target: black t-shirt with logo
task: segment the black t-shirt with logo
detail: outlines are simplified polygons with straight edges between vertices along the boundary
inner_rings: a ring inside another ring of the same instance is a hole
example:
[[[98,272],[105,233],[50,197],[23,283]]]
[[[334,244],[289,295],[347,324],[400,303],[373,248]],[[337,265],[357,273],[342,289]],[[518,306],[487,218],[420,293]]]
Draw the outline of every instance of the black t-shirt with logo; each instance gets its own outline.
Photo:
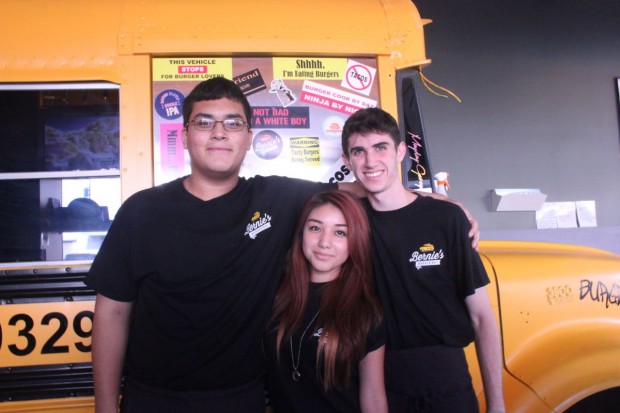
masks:
[[[376,211],[366,202],[373,235],[373,262],[378,293],[382,302],[387,335],[387,349],[399,350],[436,345],[464,347],[474,340],[474,332],[464,298],[474,293],[475,289],[490,283],[478,253],[472,248],[468,233],[470,225],[464,213],[456,204],[427,197],[419,196],[414,202],[400,209],[392,211]]]
[[[283,177],[257,177],[241,180],[232,191],[213,200],[203,201],[189,194],[183,187],[182,178],[166,184],[139,192],[128,199],[119,210],[87,277],[87,284],[106,297],[119,301],[134,301],[134,317],[130,332],[126,361],[127,372],[133,379],[151,386],[173,390],[214,390],[236,387],[257,379],[262,373],[262,358],[260,344],[291,238],[302,208],[311,195],[322,190],[335,189],[336,185],[315,183]]]
[[[312,322],[319,309],[321,288],[329,283],[310,283],[308,303],[300,328],[293,334],[292,342],[282,342],[279,360],[276,351],[276,330],[277,322],[273,322],[265,334],[264,349],[267,367],[267,382],[273,406],[275,413],[360,413],[359,392],[359,371],[354,369],[349,387],[345,389],[332,389],[325,391],[320,376],[322,371],[317,372],[316,363],[317,349],[320,337],[325,333],[320,325]],[[385,344],[385,332],[382,324],[373,326],[368,333],[366,341],[366,353],[376,350]],[[292,379],[293,363],[298,369],[300,374],[298,380]],[[299,344],[303,334],[303,341],[300,351]]]

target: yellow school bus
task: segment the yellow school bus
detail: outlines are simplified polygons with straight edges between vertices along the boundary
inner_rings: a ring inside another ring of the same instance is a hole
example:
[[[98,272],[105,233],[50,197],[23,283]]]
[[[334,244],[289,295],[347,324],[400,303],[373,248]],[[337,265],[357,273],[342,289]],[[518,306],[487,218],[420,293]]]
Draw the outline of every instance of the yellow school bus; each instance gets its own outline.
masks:
[[[90,356],[94,295],[82,281],[120,203],[135,192],[189,173],[189,166],[180,141],[182,99],[198,81],[222,75],[238,83],[253,106],[254,142],[241,171],[243,175],[281,174],[329,182],[353,180],[351,172],[340,162],[339,141],[343,121],[358,108],[380,105],[398,119],[410,153],[402,167],[403,180],[409,188],[431,190],[434,186],[416,94],[421,92],[421,69],[430,62],[426,55],[423,26],[428,23],[409,0],[278,1],[274,0],[224,2],[111,0],[104,3],[87,0],[0,0],[0,24],[3,34],[0,49],[0,277],[0,412],[93,412],[93,397]],[[620,257],[588,248],[536,243],[483,242],[480,251],[492,282],[489,288],[501,328],[504,351],[504,387],[508,412],[597,411],[620,400]],[[467,351],[476,390],[484,410],[484,397],[473,346]]]

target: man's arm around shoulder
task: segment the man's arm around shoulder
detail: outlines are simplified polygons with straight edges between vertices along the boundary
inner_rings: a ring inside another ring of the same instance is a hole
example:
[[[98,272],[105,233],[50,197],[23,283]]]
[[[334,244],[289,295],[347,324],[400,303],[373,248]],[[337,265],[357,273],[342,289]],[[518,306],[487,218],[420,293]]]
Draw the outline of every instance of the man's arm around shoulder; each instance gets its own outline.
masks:
[[[431,192],[421,191],[414,191],[417,195],[426,196],[437,199],[453,203],[461,208],[465,214],[471,226],[471,227],[468,233],[469,238],[472,240],[472,247],[478,252],[478,245],[480,238],[480,234],[477,221],[466,207],[460,202],[448,197],[441,194]]]

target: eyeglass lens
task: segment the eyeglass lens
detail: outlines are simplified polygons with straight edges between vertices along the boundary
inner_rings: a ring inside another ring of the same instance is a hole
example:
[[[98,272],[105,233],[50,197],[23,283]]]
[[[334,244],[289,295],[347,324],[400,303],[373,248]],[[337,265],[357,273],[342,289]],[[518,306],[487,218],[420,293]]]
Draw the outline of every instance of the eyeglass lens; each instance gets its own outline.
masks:
[[[228,131],[238,131],[243,129],[246,124],[246,122],[240,119],[232,119],[216,120],[208,118],[199,118],[201,119],[196,119],[190,122],[197,130],[201,130],[206,131],[213,130],[217,123],[222,123],[224,129]]]

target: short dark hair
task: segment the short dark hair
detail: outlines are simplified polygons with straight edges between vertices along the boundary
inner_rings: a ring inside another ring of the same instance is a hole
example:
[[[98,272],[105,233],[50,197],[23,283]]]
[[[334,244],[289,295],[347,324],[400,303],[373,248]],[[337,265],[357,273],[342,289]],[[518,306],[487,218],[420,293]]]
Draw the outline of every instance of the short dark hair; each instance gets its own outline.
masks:
[[[243,106],[244,113],[249,126],[251,123],[252,109],[246,97],[239,87],[231,80],[221,77],[216,77],[204,81],[195,86],[194,88],[185,99],[183,105],[183,121],[185,126],[187,124],[195,103],[202,101],[216,100],[226,98],[239,103]]]
[[[397,122],[391,114],[379,108],[365,108],[357,111],[347,119],[343,127],[342,136],[341,140],[343,153],[348,159],[349,155],[348,150],[350,136],[354,134],[362,134],[375,133],[386,134],[390,136],[394,142],[396,147],[401,142],[400,131]]]

